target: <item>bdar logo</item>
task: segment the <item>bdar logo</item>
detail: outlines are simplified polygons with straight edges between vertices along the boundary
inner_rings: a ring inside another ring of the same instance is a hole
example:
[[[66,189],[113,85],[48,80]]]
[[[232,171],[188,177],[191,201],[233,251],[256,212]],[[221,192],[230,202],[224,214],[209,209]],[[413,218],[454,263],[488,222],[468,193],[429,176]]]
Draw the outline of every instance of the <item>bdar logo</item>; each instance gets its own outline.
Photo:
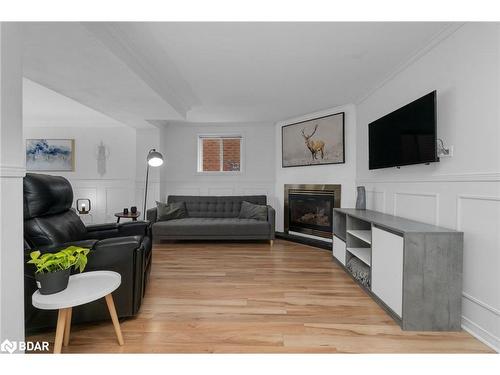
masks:
[[[11,355],[17,348],[17,344],[16,342],[12,342],[7,339],[0,344],[0,350],[3,352],[9,352]]]

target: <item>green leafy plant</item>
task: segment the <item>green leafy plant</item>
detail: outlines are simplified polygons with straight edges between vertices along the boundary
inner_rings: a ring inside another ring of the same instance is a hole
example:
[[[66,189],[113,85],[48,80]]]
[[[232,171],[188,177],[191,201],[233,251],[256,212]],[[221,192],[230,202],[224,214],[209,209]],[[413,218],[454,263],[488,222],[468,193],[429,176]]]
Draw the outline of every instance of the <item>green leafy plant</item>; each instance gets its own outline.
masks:
[[[82,273],[85,268],[87,263],[87,256],[90,251],[90,249],[74,246],[70,246],[55,253],[46,253],[42,255],[40,251],[34,251],[30,253],[30,259],[27,263],[36,265],[36,273],[49,273],[68,269],[74,266],[75,269]]]

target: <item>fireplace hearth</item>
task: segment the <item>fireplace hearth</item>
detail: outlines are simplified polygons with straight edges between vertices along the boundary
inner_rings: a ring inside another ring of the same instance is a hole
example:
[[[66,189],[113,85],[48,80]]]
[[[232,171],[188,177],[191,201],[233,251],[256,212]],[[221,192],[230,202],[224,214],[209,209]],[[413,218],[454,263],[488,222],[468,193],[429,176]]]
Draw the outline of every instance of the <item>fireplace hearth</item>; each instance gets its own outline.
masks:
[[[324,185],[316,184],[314,185],[285,185],[285,200],[284,205],[285,233],[292,234],[291,232],[300,233],[325,238],[332,239],[333,225],[333,208],[340,207],[340,194],[341,190],[340,185]]]

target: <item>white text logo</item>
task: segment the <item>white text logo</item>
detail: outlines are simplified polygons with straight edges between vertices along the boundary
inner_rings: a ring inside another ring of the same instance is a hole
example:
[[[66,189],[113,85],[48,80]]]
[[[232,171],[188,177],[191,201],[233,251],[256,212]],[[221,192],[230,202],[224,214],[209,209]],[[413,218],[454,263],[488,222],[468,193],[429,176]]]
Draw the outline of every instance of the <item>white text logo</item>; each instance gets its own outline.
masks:
[[[0,350],[3,352],[8,352],[12,354],[17,348],[17,343],[15,342],[11,342],[10,340],[6,339],[0,345]]]
[[[0,352],[7,352],[11,354],[17,350],[22,351],[49,351],[49,344],[47,341],[37,342],[39,341],[34,342],[30,341],[21,341],[17,342],[6,339],[0,345]]]

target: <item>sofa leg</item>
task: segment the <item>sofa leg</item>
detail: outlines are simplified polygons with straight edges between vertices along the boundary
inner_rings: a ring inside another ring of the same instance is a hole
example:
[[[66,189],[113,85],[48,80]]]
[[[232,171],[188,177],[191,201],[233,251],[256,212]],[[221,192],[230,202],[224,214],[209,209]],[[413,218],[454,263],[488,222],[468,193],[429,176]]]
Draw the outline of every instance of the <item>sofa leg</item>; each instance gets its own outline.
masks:
[[[271,247],[272,245],[273,247],[274,241],[274,240],[270,240],[269,242]]]

